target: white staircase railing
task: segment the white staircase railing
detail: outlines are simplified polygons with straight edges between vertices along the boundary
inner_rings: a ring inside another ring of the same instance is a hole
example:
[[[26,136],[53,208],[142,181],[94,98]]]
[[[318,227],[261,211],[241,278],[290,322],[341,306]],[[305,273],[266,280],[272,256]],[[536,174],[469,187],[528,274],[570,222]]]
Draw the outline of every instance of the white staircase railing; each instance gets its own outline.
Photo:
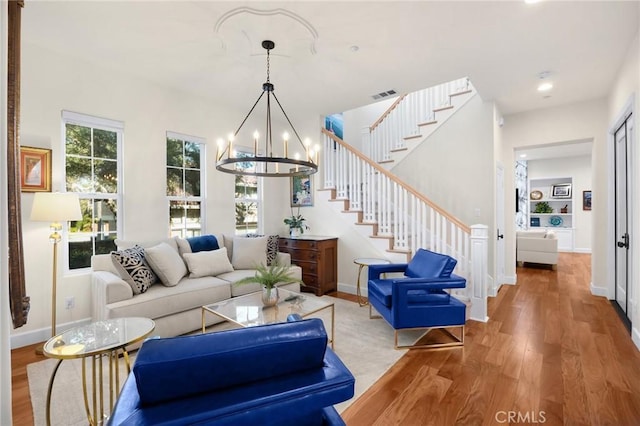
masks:
[[[461,295],[472,302],[471,318],[486,321],[486,273],[474,273],[474,271],[486,271],[488,231],[486,226],[474,227],[474,239],[472,235],[472,229],[445,211],[423,195],[371,160],[329,131],[321,129],[324,136],[323,159],[321,166],[324,189],[334,189],[337,199],[349,200],[349,210],[361,213],[361,223],[377,224],[378,236],[390,237],[392,241],[392,251],[414,253],[419,248],[426,248],[441,253],[447,254],[457,259],[456,273],[466,278],[468,285]],[[482,296],[479,300],[475,300],[478,294]],[[474,291],[473,286],[481,286]]]
[[[407,139],[420,137],[421,127],[435,122],[435,111],[451,108],[451,96],[463,93],[467,93],[473,88],[466,77],[400,96],[388,109],[370,128],[369,142],[365,153],[376,162],[390,161],[392,151],[405,148]]]

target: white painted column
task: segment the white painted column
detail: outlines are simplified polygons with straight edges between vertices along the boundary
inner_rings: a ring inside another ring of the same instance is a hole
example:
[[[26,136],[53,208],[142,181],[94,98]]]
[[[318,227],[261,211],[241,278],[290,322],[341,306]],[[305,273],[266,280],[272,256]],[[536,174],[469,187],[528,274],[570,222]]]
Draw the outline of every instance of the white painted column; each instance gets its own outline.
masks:
[[[488,226],[477,224],[471,226],[471,247],[470,259],[471,263],[470,272],[468,279],[468,285],[471,284],[468,290],[471,301],[471,306],[470,319],[483,322],[488,322],[487,301],[487,284],[488,262]]]

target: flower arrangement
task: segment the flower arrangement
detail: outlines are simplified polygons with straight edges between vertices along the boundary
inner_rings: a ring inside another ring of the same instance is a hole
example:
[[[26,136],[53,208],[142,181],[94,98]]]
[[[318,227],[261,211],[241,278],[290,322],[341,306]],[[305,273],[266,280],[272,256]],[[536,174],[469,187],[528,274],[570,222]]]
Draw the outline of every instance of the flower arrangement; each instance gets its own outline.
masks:
[[[298,232],[303,235],[304,230],[308,230],[311,228],[305,224],[306,219],[300,214],[300,209],[298,206],[298,211],[295,215],[291,209],[291,216],[284,219],[284,223],[288,226],[291,233]]]

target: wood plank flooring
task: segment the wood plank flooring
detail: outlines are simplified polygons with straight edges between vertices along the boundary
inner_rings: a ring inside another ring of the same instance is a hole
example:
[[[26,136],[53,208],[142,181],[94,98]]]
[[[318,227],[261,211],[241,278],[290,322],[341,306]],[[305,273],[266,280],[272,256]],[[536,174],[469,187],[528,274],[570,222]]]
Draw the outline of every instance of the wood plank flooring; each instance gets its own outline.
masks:
[[[371,425],[489,425],[512,424],[579,425],[640,425],[640,354],[631,341],[628,333],[608,300],[590,295],[590,255],[561,253],[557,272],[541,268],[517,267],[518,286],[503,286],[496,298],[490,298],[489,307],[490,320],[486,323],[471,321],[467,323],[464,348],[429,351],[411,350],[342,415],[348,426]]]
[[[467,322],[464,348],[429,351],[410,350],[375,384],[341,415],[349,426],[370,425],[497,425],[501,424],[590,425],[605,424],[627,426],[640,425],[640,355],[608,300],[590,295],[590,255],[561,253],[557,272],[540,268],[517,268],[518,286],[503,286],[496,298],[489,298],[489,323]],[[44,359],[34,353],[36,345],[12,350],[12,388],[14,425],[33,425],[33,420],[25,365]],[[355,296],[337,292],[337,297],[355,301]],[[392,345],[392,341],[379,343]]]

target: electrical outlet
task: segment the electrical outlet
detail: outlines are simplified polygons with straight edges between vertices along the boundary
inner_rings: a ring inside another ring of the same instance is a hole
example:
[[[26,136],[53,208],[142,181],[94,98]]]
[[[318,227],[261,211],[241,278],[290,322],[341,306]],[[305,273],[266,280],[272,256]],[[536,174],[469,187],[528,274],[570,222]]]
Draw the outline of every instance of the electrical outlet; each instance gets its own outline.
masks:
[[[74,309],[75,305],[75,299],[72,295],[71,297],[67,297],[65,300],[65,309],[69,310]]]

